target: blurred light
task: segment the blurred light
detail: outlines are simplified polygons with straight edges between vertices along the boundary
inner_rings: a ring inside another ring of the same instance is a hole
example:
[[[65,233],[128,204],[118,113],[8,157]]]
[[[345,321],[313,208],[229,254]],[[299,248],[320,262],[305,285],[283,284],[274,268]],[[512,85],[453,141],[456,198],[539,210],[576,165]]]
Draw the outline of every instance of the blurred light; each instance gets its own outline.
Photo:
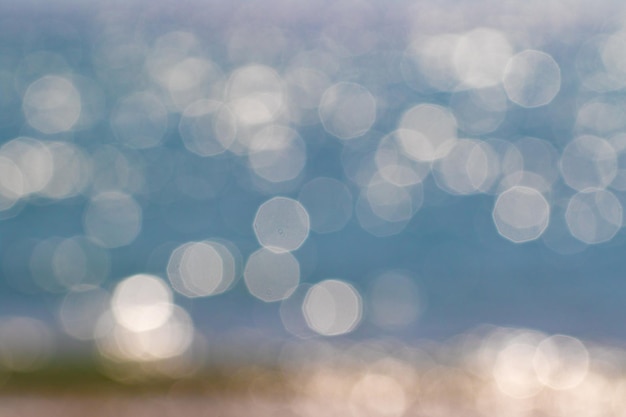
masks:
[[[299,176],[305,167],[307,155],[305,143],[298,133],[290,128],[273,125],[266,127],[254,135],[249,145],[249,150],[248,159],[251,167],[255,174],[264,179],[273,183],[289,181]]]
[[[198,100],[186,107],[180,119],[179,128],[179,132],[185,146],[189,151],[204,157],[218,155],[229,149],[235,139],[236,129],[236,125],[231,111],[219,102],[211,100]]]
[[[109,306],[110,296],[108,292],[100,288],[95,287],[83,290],[73,291],[67,294],[64,298],[59,310],[59,318],[64,331],[74,338],[81,340],[91,340],[95,337],[94,330],[99,319]]]
[[[19,167],[12,159],[2,156],[0,151],[0,210],[7,210],[14,206],[19,199],[25,194],[24,189],[24,177]]]
[[[91,241],[83,237],[73,237],[59,242],[56,246],[52,254],[51,265],[56,285],[60,285],[64,289],[79,289],[100,284],[108,278],[111,267],[110,257],[106,251]],[[52,279],[51,275],[48,279]]]
[[[306,67],[296,66],[288,69],[285,75],[285,81],[287,82],[290,105],[291,118],[299,125],[309,125],[319,123],[318,109],[323,93],[327,90],[330,85],[330,80],[326,74],[314,68]]]
[[[376,175],[371,180],[364,191],[364,195],[367,200],[372,211],[375,215],[386,221],[393,222],[399,222],[411,219],[416,212],[420,209],[423,202],[423,193],[421,184],[411,187],[400,187],[385,180]]]
[[[0,360],[3,367],[11,370],[20,372],[33,371],[43,367],[53,355],[54,343],[53,335],[49,328],[41,321],[27,317],[10,317],[0,320]]]
[[[316,334],[309,328],[302,307],[305,298],[308,291],[311,286],[310,284],[300,284],[292,293],[289,297],[282,300],[280,306],[279,313],[282,324],[285,330],[296,337],[303,339],[308,339]]]
[[[530,185],[522,183],[523,177],[530,173],[536,175],[547,185],[545,191],[549,191],[549,185],[555,182],[559,175],[558,165],[559,155],[557,151],[552,144],[545,140],[532,137],[523,137],[513,142],[513,147],[509,147],[504,155],[503,164],[506,174],[519,177],[520,181],[519,185]],[[544,191],[543,188],[537,187],[538,190]]]
[[[371,315],[371,321],[378,326],[385,329],[395,329],[407,326],[415,321],[423,307],[418,288],[412,277],[403,271],[394,271],[386,272],[378,276],[374,281],[369,293],[369,308],[368,315]]]
[[[51,292],[65,292],[68,288],[63,283],[58,281],[55,274],[53,260],[58,247],[63,240],[62,238],[54,237],[53,238],[43,239],[37,242],[33,247],[28,264],[29,271],[34,281],[39,288]]]
[[[588,190],[576,194],[570,199],[565,215],[568,227],[572,235],[576,238],[588,244],[595,244],[605,242],[612,239],[622,226],[623,218],[623,209],[621,203],[611,192],[604,190]]]
[[[142,226],[142,209],[131,196],[117,192],[105,192],[94,196],[87,207],[84,216],[83,222],[85,231],[88,236],[94,239],[103,246],[109,248],[113,248],[127,245],[133,242],[140,233]]]
[[[626,32],[622,31],[617,31],[609,36],[605,43],[601,47],[601,53],[602,61],[610,78],[611,81],[617,85],[612,89],[622,88],[624,85],[624,77],[626,74],[626,59],[623,54],[623,51],[626,46]]]
[[[253,227],[257,239],[262,246],[276,253],[293,251],[298,249],[308,237],[310,228],[310,222],[308,213],[301,203],[296,200],[284,197],[274,197],[261,205],[257,211],[254,220]]]
[[[561,171],[563,178],[568,185],[578,191],[582,191],[589,188],[598,189],[606,188],[613,180],[617,173],[617,155],[613,147],[604,139],[598,137],[585,135],[578,137],[570,142],[563,151],[561,158],[560,165]]]
[[[603,34],[592,37],[580,46],[576,59],[576,68],[581,79],[583,86],[590,90],[598,92],[605,92],[615,90],[622,88],[626,85],[626,79],[619,74],[619,64],[616,72],[613,67],[614,58],[611,55],[615,54],[615,50],[608,51],[607,58],[608,66],[604,61],[604,52],[606,48],[607,41],[611,38]],[[611,49],[618,45],[619,41],[611,47]]]
[[[111,299],[111,310],[117,323],[132,332],[141,332],[157,328],[165,324],[171,317],[173,310],[171,290],[161,279],[155,276],[146,274],[138,274],[125,279],[116,286]]]
[[[198,100],[215,97],[221,99],[218,93],[224,85],[223,74],[216,64],[204,58],[198,57],[189,57],[173,65],[167,71],[164,75],[168,80],[166,86],[172,100],[177,109],[181,111],[185,109],[194,102]]]
[[[481,141],[464,139],[456,142],[447,155],[436,162],[434,166],[434,176],[440,188],[450,193],[463,195],[486,191],[490,189],[499,173],[499,164],[495,153],[488,144]]]
[[[582,105],[578,112],[576,119],[576,130],[596,135],[605,136],[622,131],[626,128],[626,112],[621,105],[607,102],[603,100],[592,100]]]
[[[621,191],[626,191],[626,133],[620,133],[611,137],[609,140],[610,145],[612,146],[616,153],[617,161],[616,159],[617,167],[617,171],[615,177],[609,186],[612,188]]]
[[[555,403],[555,410],[563,415],[580,415],[585,417],[602,416],[619,416],[620,412],[612,414],[610,394],[615,391],[613,383],[604,375],[600,375],[590,372],[581,383],[572,388],[560,392],[561,395],[556,396]]]
[[[532,50],[526,50],[512,57],[509,61],[506,67],[503,80],[503,86],[510,100],[522,107],[531,108],[543,106],[548,104],[552,101],[559,91],[561,87],[561,72],[559,67],[555,60],[548,54],[540,51]]]
[[[408,141],[412,137],[418,138],[419,133],[412,131],[399,129],[383,137],[380,141],[376,150],[375,159],[376,165],[381,176],[389,182],[400,187],[412,185],[420,183],[429,175],[431,166],[430,162],[417,160],[410,158],[404,150],[403,145],[403,141]]]
[[[538,376],[542,383],[551,388],[557,390],[564,390],[573,388],[580,384],[587,377],[589,366],[589,354],[582,342],[575,338],[563,335],[554,335],[543,340],[537,348],[537,352],[534,358],[534,366]]]
[[[369,90],[358,84],[350,82],[340,82],[330,87],[324,92],[319,105],[319,116],[325,130],[329,133],[341,139],[351,139],[359,137],[365,134],[372,126],[376,119],[376,100]]]
[[[458,77],[465,87],[474,88],[490,87],[500,83],[507,63],[512,54],[512,48],[506,37],[502,32],[488,28],[477,28],[465,34],[457,41],[454,56],[454,64]]]
[[[131,148],[143,149],[158,146],[164,140],[164,136],[168,127],[168,113],[165,107],[158,97],[152,93],[148,92],[142,92],[140,93],[134,93],[121,99],[114,110],[111,119],[111,126],[118,140],[123,144]]]
[[[201,297],[219,294],[229,289],[236,278],[236,265],[234,256],[226,246],[216,241],[204,241],[202,242],[191,242],[180,246],[171,253],[167,267],[167,275],[174,289],[178,292],[189,297]]]
[[[140,160],[136,159],[133,154],[123,152],[119,149],[110,145],[103,145],[92,151],[92,179],[91,189],[92,193],[113,192],[119,192],[124,191],[130,193],[135,193],[139,191],[144,183],[143,167]]]
[[[548,225],[550,216],[550,205],[542,194],[535,189],[523,186],[515,186],[500,194],[497,199],[493,212],[493,218],[499,233],[504,237],[516,243],[521,243],[536,239],[543,233]]]
[[[351,285],[339,280],[331,279],[317,283],[309,289],[302,305],[303,310],[307,323],[311,329],[320,334],[326,336],[334,336],[348,333],[354,330],[360,323],[362,316],[362,302],[361,297],[355,288]]]
[[[70,198],[84,191],[91,179],[92,169],[91,162],[85,152],[73,144],[64,142],[46,142],[47,148],[51,154],[53,169],[50,179],[43,189],[38,193],[45,197],[57,199]]]
[[[395,221],[390,221],[381,217],[375,213],[365,191],[358,198],[355,207],[355,214],[361,228],[371,234],[377,237],[392,236],[400,233],[405,229],[412,217],[407,215],[408,213],[396,210],[398,203],[403,203],[406,208],[408,201],[402,199],[406,196],[406,190],[401,190],[389,183],[386,188],[384,184],[372,194],[384,197],[385,189],[392,192],[397,191],[396,197],[396,201],[386,206],[384,201],[374,200],[374,204],[379,203],[378,209],[382,214],[386,214],[391,216],[395,214],[403,218],[403,220]],[[419,209],[421,203],[419,199],[416,207],[411,202],[411,208],[415,207]],[[419,186],[417,190],[422,189]],[[418,197],[420,193],[416,193]]]
[[[404,113],[399,123],[399,128],[398,135],[402,146],[407,155],[411,158],[420,161],[433,161],[443,157],[450,151],[457,139],[457,125],[454,117],[447,108],[431,104],[420,104],[411,108]]]
[[[497,188],[500,193],[517,186],[532,188],[533,189],[540,192],[545,195],[550,195],[552,188],[550,183],[542,176],[538,174],[521,170],[512,173],[501,179],[501,180]]]
[[[459,91],[453,93],[450,99],[450,107],[457,121],[459,128],[470,135],[480,135],[490,133],[496,130],[504,120],[506,115],[508,104],[506,95],[502,87],[498,86]]]
[[[23,194],[21,197],[42,191],[51,179],[53,174],[54,166],[53,156],[44,142],[34,139],[26,137],[18,137],[3,144],[0,148],[0,156],[4,156],[12,160],[18,167],[22,175],[22,186]],[[8,186],[9,190],[19,190],[19,180],[15,173],[10,173],[9,179],[13,184]]]
[[[251,254],[247,261],[244,272],[244,280],[249,292],[255,297],[266,302],[273,302],[282,300],[290,296],[296,288],[300,280],[300,267],[296,258],[290,252],[276,253],[266,248],[262,248]]]
[[[405,51],[402,68],[403,76],[407,84],[418,91],[428,90],[428,85],[432,89],[438,91],[454,91],[459,83],[457,70],[454,60],[458,45],[462,37],[456,34],[441,34],[413,42]]]
[[[350,394],[350,404],[354,416],[383,417],[399,417],[404,415],[408,405],[407,396],[403,387],[394,377],[383,374],[369,373],[359,379],[354,385]]]
[[[310,217],[310,226],[312,230],[318,233],[330,233],[339,231],[343,229],[352,217],[353,205],[353,200],[352,195],[348,187],[342,182],[332,178],[324,177],[317,177],[308,182],[301,187],[298,199],[308,212]]]
[[[535,346],[525,343],[511,343],[499,352],[493,371],[493,375],[498,388],[505,394],[514,398],[527,398],[535,396],[542,390],[543,386],[538,379],[533,365],[533,361],[537,350]]]
[[[227,83],[226,92],[227,103],[242,126],[252,126],[276,121],[284,109],[285,95],[283,81],[273,68],[261,65],[251,65],[239,68],[232,73]],[[239,141],[246,139],[238,137]]]
[[[571,234],[565,215],[566,211],[566,206],[569,200],[568,199],[563,202],[559,200],[559,203],[552,206],[550,224],[546,231],[542,236],[542,240],[547,247],[559,254],[566,255],[579,254],[587,248],[588,244],[577,239]]]
[[[57,76],[45,76],[32,83],[25,92],[23,100],[23,110],[26,119],[31,126],[40,131],[47,134],[54,134],[70,130],[77,122],[81,114],[81,98],[80,94],[72,82],[65,78]]]
[[[126,362],[130,361],[147,362],[160,361],[182,355],[192,344],[194,337],[194,328],[190,317],[181,307],[170,305],[170,314],[161,322],[157,326],[146,329],[130,329],[126,327],[109,323],[106,314],[100,319],[97,328],[98,337],[97,342],[101,353],[106,357],[113,360]]]
[[[210,98],[205,95],[210,89],[210,80],[219,72],[211,63],[200,58],[193,57],[200,49],[200,44],[197,38],[191,33],[183,31],[173,31],[162,35],[156,39],[153,47],[149,52],[145,60],[145,66],[149,75],[161,88],[169,93],[177,110],[182,110],[188,104],[200,98]]]

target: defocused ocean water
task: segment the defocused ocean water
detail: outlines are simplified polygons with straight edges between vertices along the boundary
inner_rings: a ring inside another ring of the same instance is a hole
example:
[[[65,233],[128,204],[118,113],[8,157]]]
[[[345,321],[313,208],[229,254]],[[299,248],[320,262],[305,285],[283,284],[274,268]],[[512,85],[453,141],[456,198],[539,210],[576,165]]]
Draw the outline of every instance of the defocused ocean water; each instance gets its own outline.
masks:
[[[119,359],[167,358],[181,354],[199,338],[209,345],[260,339],[398,338],[402,340],[445,339],[485,323],[567,334],[586,339],[623,341],[626,337],[621,320],[626,313],[623,216],[626,185],[626,33],[621,2],[463,2],[275,1],[102,2],[0,2],[0,315],[0,339],[8,340],[6,351],[25,345],[94,346],[104,355]]]

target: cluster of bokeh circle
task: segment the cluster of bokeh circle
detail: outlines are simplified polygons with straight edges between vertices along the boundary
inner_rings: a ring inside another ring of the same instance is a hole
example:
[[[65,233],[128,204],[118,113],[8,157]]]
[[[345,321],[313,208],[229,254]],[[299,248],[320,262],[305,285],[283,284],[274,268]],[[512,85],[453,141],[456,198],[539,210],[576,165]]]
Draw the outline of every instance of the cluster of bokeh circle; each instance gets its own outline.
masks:
[[[354,225],[379,238],[401,234],[436,192],[449,197],[489,195],[493,228],[502,238],[516,244],[539,241],[558,254],[570,255],[615,238],[623,224],[622,192],[626,190],[626,121],[623,103],[611,96],[626,86],[625,34],[621,30],[582,41],[574,68],[566,68],[550,48],[497,27],[477,27],[464,31],[414,32],[399,51],[383,55],[377,42],[343,45],[344,32],[309,47],[289,48],[289,34],[276,25],[256,37],[240,28],[224,41],[225,59],[218,61],[205,40],[188,29],[133,37],[113,25],[92,44],[90,70],[77,70],[61,52],[31,51],[13,68],[0,67],[0,86],[11,85],[1,104],[5,110],[18,106],[24,122],[19,135],[0,146],[0,217],[16,217],[27,202],[83,199],[82,235],[31,242],[27,268],[38,286],[50,292],[69,292],[59,313],[66,332],[77,338],[93,338],[88,321],[95,322],[102,350],[116,356],[124,339],[131,357],[166,357],[190,345],[191,317],[174,303],[174,295],[193,298],[221,295],[242,280],[249,294],[262,301],[279,303],[282,325],[296,336],[346,334],[357,328],[367,309],[373,322],[392,327],[413,322],[419,311],[416,285],[409,272],[390,268],[380,275],[367,295],[348,277],[318,277],[314,283],[303,282],[298,252],[312,234],[332,234]],[[256,237],[255,250],[242,254],[229,235],[179,243],[167,250],[167,265],[160,272],[167,280],[145,273],[124,279],[110,293],[102,288],[111,271],[111,251],[131,245],[146,228],[146,211],[183,200],[211,201],[221,222]],[[264,202],[254,207],[254,219],[241,227],[237,203],[229,205],[228,185],[233,184]],[[556,100],[573,100],[568,81],[584,91],[575,97],[581,104],[563,119],[572,125],[557,131],[567,139],[559,140],[546,119],[558,114]],[[519,134],[535,117],[543,124],[547,138]],[[148,346],[177,332],[179,344],[163,345],[164,352],[152,352]],[[321,169],[329,148],[339,160],[339,172]],[[89,141],[104,124],[108,141]],[[365,55],[372,60],[368,68],[358,59]],[[0,114],[0,128],[11,123]],[[142,346],[133,354],[128,346]]]

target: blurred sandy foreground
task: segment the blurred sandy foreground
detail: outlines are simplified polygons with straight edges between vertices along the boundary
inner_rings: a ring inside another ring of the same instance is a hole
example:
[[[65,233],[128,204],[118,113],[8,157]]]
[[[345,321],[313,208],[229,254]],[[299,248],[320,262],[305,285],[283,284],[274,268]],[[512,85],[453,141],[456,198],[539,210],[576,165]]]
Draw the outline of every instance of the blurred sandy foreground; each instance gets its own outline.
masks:
[[[312,342],[283,346],[278,357],[265,361],[240,359],[236,361],[207,364],[174,375],[171,363],[144,362],[108,364],[91,362],[69,363],[59,361],[29,372],[5,370],[0,397],[0,417],[27,416],[65,417],[80,416],[261,416],[292,417],[343,416],[402,417],[416,416],[441,417],[453,416],[474,417],[529,417],[550,416],[559,417],[626,416],[625,351],[619,347],[587,342],[565,335],[549,335],[533,330],[488,327],[460,336],[444,343],[427,342],[411,345],[395,341],[383,340],[338,343]]]

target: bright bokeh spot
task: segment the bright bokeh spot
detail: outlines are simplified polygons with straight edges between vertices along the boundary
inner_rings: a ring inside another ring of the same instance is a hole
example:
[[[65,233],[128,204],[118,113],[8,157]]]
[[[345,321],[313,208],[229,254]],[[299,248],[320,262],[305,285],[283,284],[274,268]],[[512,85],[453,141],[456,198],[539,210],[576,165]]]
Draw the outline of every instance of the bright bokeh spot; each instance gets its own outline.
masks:
[[[368,373],[359,379],[355,384],[350,394],[350,405],[354,416],[385,417],[398,417],[403,416],[408,406],[407,395],[404,388],[400,382],[393,377],[384,374]]]
[[[310,221],[308,211],[296,200],[284,197],[274,197],[261,205],[257,211],[253,225],[254,231],[258,241],[264,247],[276,253],[293,251],[298,249],[308,237],[310,229]]]
[[[221,70],[212,62],[207,59],[198,57],[188,57],[170,67],[164,74],[167,79],[167,88],[173,103],[180,110],[186,109],[192,103],[198,100],[213,96],[215,90],[218,90],[220,86],[223,86],[223,76]]]
[[[7,210],[14,206],[17,201],[24,195],[24,180],[23,175],[18,165],[11,159],[0,155],[0,210]]]
[[[81,340],[91,340],[95,337],[94,330],[100,317],[108,309],[110,301],[110,296],[108,292],[100,288],[96,287],[79,291],[74,291],[67,294],[64,298],[59,311],[59,317],[64,331],[72,337]]]
[[[176,67],[192,55],[199,51],[200,42],[194,34],[190,32],[179,30],[165,33],[158,37],[149,51],[142,51],[141,54],[147,54],[145,61],[146,70],[151,78],[157,83],[165,89],[169,89],[171,79],[174,78],[174,83],[176,83],[177,74]],[[135,47],[141,47],[130,42],[127,42],[126,48],[133,52],[137,53]],[[192,80],[188,80],[189,84],[193,84]]]
[[[40,192],[45,188],[52,178],[55,169],[53,156],[46,143],[29,137],[18,137],[3,144],[0,150],[0,156],[5,156],[14,162],[17,166],[22,175],[22,196]],[[20,181],[12,174],[7,181]],[[16,183],[11,189],[16,190],[20,187]]]
[[[195,333],[193,323],[189,314],[180,307],[173,305],[171,309],[169,316],[157,326],[140,330],[130,329],[120,324],[110,322],[110,318],[105,313],[101,318],[96,329],[98,348],[103,355],[118,362],[148,362],[159,361],[180,356],[186,352],[193,342]]]
[[[456,142],[454,146],[446,156],[438,160],[434,166],[435,179],[440,187],[449,193],[464,195],[487,191],[493,184],[499,172],[499,166],[496,155],[486,142],[464,139]]]
[[[236,125],[231,111],[220,103],[216,101],[203,99],[194,102],[185,108],[180,120],[179,127],[179,132],[185,146],[189,151],[204,157],[219,155],[229,149],[235,139],[236,129]]]
[[[53,171],[49,180],[45,186],[39,193],[44,196],[49,198],[60,199],[72,197],[84,191],[91,179],[91,171],[92,167],[90,159],[85,152],[73,144],[64,142],[47,142],[47,149],[51,153],[52,159]]]
[[[617,233],[622,226],[623,222],[623,209],[621,203],[613,193],[605,190],[588,190],[575,194],[569,201],[565,215],[567,224],[571,234],[576,238],[588,244],[597,244],[611,240]]]
[[[534,345],[527,343],[519,343],[513,342],[500,351],[493,368],[493,376],[497,385],[499,390],[508,396],[519,399],[534,397],[543,389],[543,386],[537,377],[533,363],[537,349]]]
[[[205,241],[201,242],[191,242],[180,246],[174,250],[170,256],[167,268],[167,275],[174,289],[178,292],[189,297],[201,297],[219,294],[230,288],[236,277],[236,266],[234,256],[226,246],[216,241]]]
[[[376,100],[372,94],[364,87],[358,84],[349,82],[341,82],[332,86],[325,91],[321,99],[319,107],[319,112],[320,118],[324,127],[327,132],[341,139],[351,139],[364,135],[372,126],[376,119]]]
[[[604,189],[611,183],[617,174],[617,155],[614,149],[609,142],[604,139],[593,136],[582,136],[571,141],[563,151],[561,158],[560,165],[562,175],[566,183],[571,187],[578,191],[582,191],[588,189]]]
[[[450,99],[450,108],[454,115],[458,123],[459,129],[471,135],[481,135],[493,132],[501,125],[505,118],[508,108],[508,102],[506,94],[500,84],[485,88],[457,91],[453,93]]]
[[[345,282],[338,280],[331,279],[320,282],[309,289],[304,300],[302,307],[308,326],[313,330],[318,333],[325,336],[333,336],[345,334],[354,330],[360,322],[362,317],[362,300],[360,295],[353,286]]]
[[[421,183],[430,173],[431,163],[427,161],[421,161],[410,157],[405,151],[403,145],[403,141],[409,141],[412,136],[419,140],[419,133],[412,131],[399,129],[383,137],[380,141],[376,150],[375,159],[376,165],[381,176],[389,182],[402,187]]]
[[[409,220],[419,209],[423,202],[423,195],[421,191],[421,186],[415,186],[414,189],[408,187],[401,187],[389,182],[378,176],[374,176],[366,187],[363,193],[368,202],[371,209],[374,214],[385,221],[394,222],[399,222]],[[415,188],[419,192],[413,192]]]
[[[610,187],[620,191],[626,191],[626,133],[620,133],[611,137],[609,140],[610,145],[612,146],[616,153],[617,161],[616,159],[617,167],[617,171],[615,177],[611,183]]]
[[[31,84],[24,95],[23,102],[23,112],[29,124],[36,129],[47,134],[54,134],[70,130],[77,122],[81,114],[81,97],[79,92],[69,79],[57,76],[44,76]]]
[[[265,248],[261,248],[249,256],[244,271],[244,280],[249,292],[254,296],[265,302],[273,302],[282,300],[290,296],[294,291],[298,285],[300,280],[300,266],[298,260],[290,253],[276,253]]]
[[[276,71],[271,67],[260,65],[251,65],[236,69],[230,76],[226,89],[227,103],[238,121],[243,127],[259,125],[276,121],[283,111],[285,103],[285,89],[283,81]]]
[[[530,241],[538,238],[545,230],[548,225],[550,216],[550,205],[542,194],[535,189],[523,186],[514,186],[498,196],[493,212],[493,218],[499,233],[504,237],[516,243],[520,243]]]
[[[56,285],[64,289],[78,290],[95,286],[100,284],[108,278],[111,267],[111,262],[110,257],[106,250],[87,238],[80,236],[62,240],[55,248],[51,258],[51,264],[53,275],[48,279],[54,279]]]
[[[619,88],[623,87],[623,81],[626,74],[626,59],[624,56],[623,52],[626,47],[626,32],[622,30],[611,34],[600,47],[601,59],[608,74],[611,80],[614,80],[615,87]]]
[[[462,38],[462,35],[444,33],[418,40],[409,45],[404,54],[403,67],[403,76],[408,85],[419,91],[431,89],[438,91],[454,91],[460,83],[455,62],[455,57],[459,43]]]
[[[505,90],[510,100],[522,107],[531,108],[543,106],[548,104],[553,100],[560,90],[561,86],[561,72],[559,67],[555,60],[548,54],[540,51],[532,50],[526,50],[512,57],[509,61],[504,73],[503,84]]]
[[[305,142],[295,130],[285,127],[272,125],[263,129],[255,135],[253,137],[249,145],[249,153],[248,158],[250,166],[255,174],[268,181],[275,183],[288,181],[294,179],[299,176],[305,167],[307,155]]]
[[[145,274],[138,274],[125,279],[116,286],[111,299],[111,310],[117,323],[132,332],[140,332],[158,328],[168,321],[173,311],[173,297],[170,289],[165,282],[156,276]]]
[[[321,71],[313,68],[298,66],[287,70],[285,77],[288,87],[288,95],[292,108],[290,108],[291,118],[297,121],[301,125],[309,125],[319,123],[318,108],[321,98],[323,94],[331,84],[327,75]]]
[[[587,376],[590,363],[588,350],[580,340],[569,336],[561,335],[554,335],[542,341],[537,348],[537,352],[534,358],[534,367],[541,382],[552,389],[557,390],[564,390],[571,389],[582,383]]]
[[[409,157],[418,161],[433,161],[443,157],[450,151],[457,139],[457,121],[448,109],[434,104],[419,104],[406,111],[402,116],[398,126],[399,130],[397,134],[404,151]]]
[[[500,83],[507,63],[512,54],[512,47],[503,33],[493,29],[485,28],[477,28],[461,36],[456,46],[454,57],[454,62],[458,77],[467,88],[481,88],[493,86]]]

